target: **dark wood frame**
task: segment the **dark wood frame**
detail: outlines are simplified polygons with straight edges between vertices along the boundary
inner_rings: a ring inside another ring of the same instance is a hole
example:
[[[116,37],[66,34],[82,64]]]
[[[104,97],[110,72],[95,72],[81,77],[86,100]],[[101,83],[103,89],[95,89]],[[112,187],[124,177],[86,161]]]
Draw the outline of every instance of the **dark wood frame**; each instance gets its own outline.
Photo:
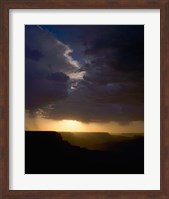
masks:
[[[169,27],[169,1],[167,0],[86,0],[82,1],[78,0],[0,0],[0,173],[0,198],[5,199],[45,199],[49,198],[66,199],[118,199],[168,199],[169,197],[169,133],[169,123],[168,119],[169,101],[168,90],[167,86],[169,82],[169,72],[168,68],[169,64]],[[161,169],[160,175],[161,181],[161,186],[160,190],[152,191],[115,191],[111,190],[107,191],[75,191],[48,191],[44,190],[40,191],[13,191],[9,190],[9,174],[8,170],[9,166],[9,141],[8,143],[9,135],[9,9],[51,9],[55,8],[60,9],[112,9],[160,9],[161,21],[160,28],[161,35],[160,54],[161,58],[160,73],[161,81],[160,79],[161,105],[161,129],[160,133],[161,139],[161,153],[160,157]]]

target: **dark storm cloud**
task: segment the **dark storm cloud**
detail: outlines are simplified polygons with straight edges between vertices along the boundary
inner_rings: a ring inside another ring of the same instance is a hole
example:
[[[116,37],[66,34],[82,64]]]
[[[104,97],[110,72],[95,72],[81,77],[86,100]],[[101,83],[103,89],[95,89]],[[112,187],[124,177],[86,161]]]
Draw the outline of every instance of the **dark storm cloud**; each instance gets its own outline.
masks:
[[[26,61],[26,101],[28,101],[27,109],[36,108],[43,108],[46,117],[54,119],[73,119],[87,122],[96,121],[94,122],[116,121],[120,123],[126,123],[131,121],[144,120],[144,26],[109,26],[95,26],[55,26],[53,34],[40,29],[33,30],[33,36],[28,26],[26,42],[30,49],[40,52],[43,56],[33,60],[29,57]],[[52,35],[58,36],[57,35],[58,31],[62,42]],[[72,56],[76,57],[79,61],[73,60]],[[33,38],[33,44],[29,41]],[[33,88],[29,85],[35,85]],[[82,64],[78,65],[78,61]],[[34,92],[34,97],[31,96]],[[74,54],[72,53],[74,49]]]
[[[51,104],[49,109],[47,108],[45,109],[46,113],[46,117],[53,119],[73,119],[85,122],[103,122],[114,121],[122,123],[123,122],[124,123],[132,121],[137,121],[142,120],[143,109],[142,106],[137,106],[133,107],[133,105],[125,105],[120,102],[113,103],[109,101],[110,102],[97,103],[96,100],[92,100],[88,97],[85,95],[89,93],[86,89],[86,94],[84,89],[82,89],[77,91],[77,93],[74,92],[74,93],[63,101],[63,100],[52,105]]]
[[[86,70],[86,74],[84,78],[84,81],[80,83],[85,87],[85,92],[87,89],[87,96],[93,104],[97,104],[97,108],[95,118],[91,111],[91,117],[89,113],[88,118],[92,117],[92,119],[97,118],[103,120],[106,118],[106,120],[111,120],[111,119],[119,121],[143,120],[144,114],[144,44],[144,26],[94,26],[94,31],[90,31],[91,40],[85,39],[85,47],[84,54],[87,60],[84,69]],[[97,34],[94,33],[97,31]],[[103,109],[100,107],[104,107]]]
[[[68,96],[68,92],[70,85],[69,78],[72,74],[77,73],[77,77],[80,74],[76,71],[79,71],[78,62],[74,61],[69,54],[73,51],[69,47],[58,40],[49,32],[44,30],[37,26],[26,26],[25,31],[25,92],[25,97],[26,109],[33,110],[38,108],[42,108],[52,102],[63,99]]]
[[[36,60],[34,61],[39,61],[39,59],[43,57],[43,55],[40,51],[36,50],[30,49],[30,47],[26,45],[25,50],[25,57],[29,59]]]
[[[52,73],[47,76],[48,81],[49,80],[52,80],[58,82],[67,82],[69,79],[69,77],[63,73],[61,72],[54,72],[56,73]]]
[[[122,105],[129,104],[134,106],[139,105],[143,105],[144,97],[144,26],[106,26],[102,31],[100,30],[98,34],[90,43],[86,43],[86,49],[83,53],[88,56],[88,61],[84,67],[87,72],[84,80],[86,85],[90,91],[91,97],[94,101],[102,103],[106,103],[110,102],[115,103],[119,102]],[[143,119],[143,113],[142,116]]]
[[[104,28],[104,31],[100,31],[98,35],[93,40],[86,44],[87,47],[84,53],[90,56],[91,56],[91,60],[93,64],[98,65],[102,65],[100,64],[106,65],[113,68],[114,69],[130,72],[143,71],[144,69],[144,26],[129,26],[125,25],[127,26],[108,26]]]
[[[26,93],[25,94],[25,98],[26,108],[29,109],[33,109],[40,108],[46,105],[51,102],[66,98],[68,94],[67,89],[68,91],[69,85],[69,78],[65,75],[63,73],[59,73],[59,75],[56,74],[58,73],[50,73],[49,75],[45,76],[38,74],[34,78],[33,76],[29,77],[27,77],[25,84]]]

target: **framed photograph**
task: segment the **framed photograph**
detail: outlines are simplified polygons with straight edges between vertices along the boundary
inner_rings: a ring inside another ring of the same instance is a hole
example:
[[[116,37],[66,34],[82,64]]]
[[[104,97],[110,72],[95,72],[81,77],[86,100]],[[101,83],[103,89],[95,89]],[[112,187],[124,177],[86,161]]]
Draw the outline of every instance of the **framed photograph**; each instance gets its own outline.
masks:
[[[169,4],[168,0],[150,1],[111,1],[105,0],[81,2],[77,0],[73,1],[63,0],[58,1],[2,0],[0,4],[1,8],[0,38],[1,52],[0,83],[1,89],[0,106],[1,110],[0,159],[0,190],[2,199],[27,198],[67,198],[87,199],[116,198],[123,199],[128,198],[165,199],[169,198],[168,185],[169,144],[167,135],[168,131],[168,91],[167,86],[169,77],[168,68],[168,8]]]

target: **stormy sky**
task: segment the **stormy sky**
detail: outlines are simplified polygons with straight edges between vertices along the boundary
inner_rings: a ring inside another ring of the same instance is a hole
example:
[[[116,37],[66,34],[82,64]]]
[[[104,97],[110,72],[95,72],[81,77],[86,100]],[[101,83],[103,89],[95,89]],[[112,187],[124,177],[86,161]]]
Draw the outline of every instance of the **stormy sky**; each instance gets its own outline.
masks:
[[[144,121],[144,25],[36,25],[25,25],[25,101],[26,115],[29,115],[29,118],[35,118],[39,117],[54,121],[67,120],[75,120],[84,123],[107,123],[114,122],[119,125],[128,125],[133,122]]]

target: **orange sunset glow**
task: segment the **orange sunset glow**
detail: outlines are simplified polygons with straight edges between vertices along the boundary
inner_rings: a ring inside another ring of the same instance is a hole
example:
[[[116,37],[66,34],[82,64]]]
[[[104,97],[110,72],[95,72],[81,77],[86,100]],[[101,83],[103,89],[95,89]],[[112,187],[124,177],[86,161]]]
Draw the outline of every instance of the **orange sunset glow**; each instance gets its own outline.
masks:
[[[124,125],[120,125],[119,123],[115,122],[105,122],[99,123],[95,122],[85,123],[75,120],[58,120],[60,121],[42,118],[32,118],[28,116],[26,118],[26,130],[45,130],[67,132],[100,132],[119,133],[143,133],[144,129],[144,125],[142,121],[138,121],[132,122],[128,124]]]

